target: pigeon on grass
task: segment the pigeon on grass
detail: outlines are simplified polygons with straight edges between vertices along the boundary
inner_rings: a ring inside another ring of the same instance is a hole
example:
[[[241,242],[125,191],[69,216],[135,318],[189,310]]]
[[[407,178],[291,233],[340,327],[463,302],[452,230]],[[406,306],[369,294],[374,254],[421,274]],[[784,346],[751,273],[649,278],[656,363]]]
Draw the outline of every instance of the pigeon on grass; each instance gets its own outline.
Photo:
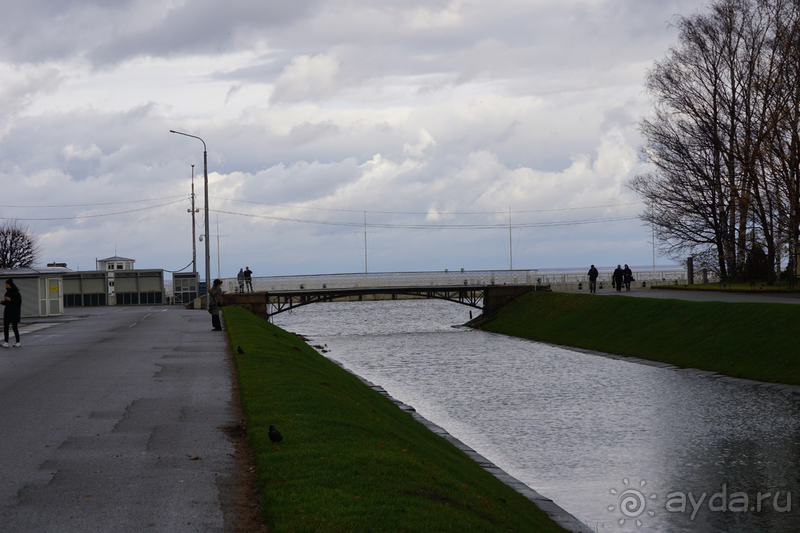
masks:
[[[271,442],[275,443],[279,442],[283,440],[283,436],[281,434],[276,428],[274,425],[270,425],[268,434],[271,441]]]

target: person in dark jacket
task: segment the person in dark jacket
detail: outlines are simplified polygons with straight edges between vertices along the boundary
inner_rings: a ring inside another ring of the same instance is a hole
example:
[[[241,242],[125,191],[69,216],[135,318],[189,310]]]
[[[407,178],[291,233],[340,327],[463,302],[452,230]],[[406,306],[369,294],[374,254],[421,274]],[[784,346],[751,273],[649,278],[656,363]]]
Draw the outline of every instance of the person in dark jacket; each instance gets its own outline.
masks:
[[[18,328],[18,324],[21,318],[21,306],[22,302],[21,295],[13,280],[10,278],[5,281],[6,290],[4,300],[1,302],[4,307],[4,340],[2,347],[9,348],[9,325],[12,326],[15,336],[15,341],[14,347],[21,347],[20,336]]]
[[[252,293],[253,292],[252,277],[252,272],[249,268],[249,266],[246,266],[244,272],[243,272],[245,284],[248,291]]]
[[[626,291],[630,291],[630,285],[633,280],[632,271],[626,263],[623,272],[623,280],[626,290]]]
[[[588,272],[589,283],[590,293],[596,293],[596,282],[599,275],[598,271],[593,264]]]
[[[624,275],[623,270],[619,264],[615,270],[614,269],[613,276],[613,282],[614,286],[619,293],[622,287]]]
[[[208,295],[210,298],[208,309],[212,316],[212,326],[213,330],[218,331],[222,330],[219,314],[219,311],[222,306],[222,296],[223,292],[222,287],[222,281],[216,278],[213,282],[213,287],[208,291]]]

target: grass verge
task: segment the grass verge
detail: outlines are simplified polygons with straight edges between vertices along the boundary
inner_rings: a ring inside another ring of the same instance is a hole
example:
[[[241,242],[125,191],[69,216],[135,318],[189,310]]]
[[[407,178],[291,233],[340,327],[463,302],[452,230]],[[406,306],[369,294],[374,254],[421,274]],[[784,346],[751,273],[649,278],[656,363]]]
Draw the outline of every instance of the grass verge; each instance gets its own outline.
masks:
[[[271,532],[327,531],[369,532],[495,531],[564,532],[528,499],[490,475],[449,442],[435,435],[387,399],[315,351],[296,336],[274,326],[240,308],[230,307],[224,309],[226,327],[235,357],[240,396],[249,440],[256,457],[259,489],[262,495],[262,511]],[[285,438],[279,445],[270,442],[267,427],[274,424]],[[235,354],[239,346],[245,354]]]
[[[800,305],[759,303],[695,302],[672,300],[543,292],[529,292],[501,308],[495,317],[481,326],[484,330],[551,343],[664,362],[680,366],[719,372],[731,376],[777,383],[800,384],[800,354],[796,334],[800,318]]]

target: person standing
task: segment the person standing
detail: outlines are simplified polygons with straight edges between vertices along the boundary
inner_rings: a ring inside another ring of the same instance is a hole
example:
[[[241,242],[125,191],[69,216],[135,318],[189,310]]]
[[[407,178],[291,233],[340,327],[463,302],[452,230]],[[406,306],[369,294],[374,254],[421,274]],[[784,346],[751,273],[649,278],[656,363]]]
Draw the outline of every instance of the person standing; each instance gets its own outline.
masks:
[[[245,278],[244,274],[243,269],[239,268],[241,269],[237,275],[238,286],[238,290],[239,294],[244,292],[245,284]]]
[[[213,282],[213,287],[209,290],[208,295],[210,299],[209,306],[209,311],[212,316],[212,327],[214,331],[221,331],[222,329],[219,315],[219,311],[222,306],[222,281],[216,278]]]
[[[592,264],[588,272],[589,283],[590,293],[596,293],[596,282],[599,275],[598,270]]]
[[[249,292],[253,292],[252,280],[251,278],[252,274],[252,270],[251,272],[248,265],[244,271],[244,277],[246,285],[249,290]]]
[[[617,292],[621,292],[623,281],[624,276],[623,271],[619,263],[617,267],[614,271],[612,276],[613,280],[614,288],[615,286]]]
[[[623,272],[623,280],[626,290],[626,291],[630,291],[630,285],[633,279],[631,270],[627,264],[626,263]]]
[[[22,302],[21,295],[13,280],[10,278],[5,281],[6,290],[4,299],[1,304],[5,306],[4,311],[4,340],[2,347],[9,348],[9,325],[12,326],[15,336],[15,341],[14,347],[21,347],[20,336],[18,328],[18,324],[21,318],[21,306]]]

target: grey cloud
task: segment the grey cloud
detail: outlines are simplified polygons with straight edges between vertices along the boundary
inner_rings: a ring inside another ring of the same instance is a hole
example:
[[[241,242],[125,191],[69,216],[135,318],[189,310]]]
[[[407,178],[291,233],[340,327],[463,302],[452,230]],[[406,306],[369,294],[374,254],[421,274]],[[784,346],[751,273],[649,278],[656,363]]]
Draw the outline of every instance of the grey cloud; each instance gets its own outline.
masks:
[[[39,95],[54,91],[65,79],[58,69],[51,67],[46,67],[40,70],[16,72],[16,80],[10,75],[6,76],[5,82],[0,88],[0,116],[7,118],[18,113],[23,110]]]
[[[325,1],[216,3],[191,0],[166,13],[163,0],[132,2],[52,2],[20,2],[13,15],[27,31],[6,32],[0,40],[6,58],[38,61],[69,57],[73,68],[84,57],[107,69],[102,76],[114,76],[114,63],[138,56],[178,58],[185,54],[208,53],[208,69],[218,69],[204,89],[214,100],[196,111],[173,111],[157,89],[141,97],[155,103],[141,106],[138,94],[111,101],[117,112],[80,107],[88,104],[48,99],[37,115],[13,117],[0,146],[0,180],[21,184],[16,192],[29,203],[52,203],[57,199],[104,201],[188,193],[189,164],[202,173],[202,147],[198,141],[167,134],[168,129],[185,130],[203,137],[208,144],[214,210],[223,208],[222,195],[268,203],[303,204],[341,209],[424,211],[430,204],[467,208],[491,188],[491,201],[505,209],[529,183],[556,182],[551,191],[539,185],[526,208],[548,207],[565,202],[616,203],[618,190],[569,188],[559,179],[577,158],[592,163],[604,129],[627,126],[641,111],[643,98],[629,104],[642,67],[663,54],[672,34],[665,28],[673,13],[689,13],[697,1],[651,2],[633,0],[463,3],[458,24],[429,27],[407,23],[416,10],[446,10],[450,2]],[[48,251],[57,258],[81,252],[91,258],[120,234],[143,266],[178,268],[184,265],[190,235],[185,209],[172,206],[154,213],[78,223],[37,223],[38,231],[53,231]],[[230,235],[230,253],[238,260],[261,245],[262,265],[247,261],[262,273],[292,273],[300,269],[322,272],[344,268],[343,243],[354,241],[352,229],[270,222],[221,214],[221,233]],[[498,267],[487,254],[474,254],[504,240],[483,234],[417,233],[388,230],[374,235],[385,247],[401,251],[385,262],[386,269],[423,269],[453,242],[451,267]],[[308,85],[306,92],[293,93],[305,78],[297,75],[269,105],[270,84],[276,84],[296,58],[321,56],[338,64],[324,88]],[[62,80],[57,70],[39,71],[3,88],[23,107]],[[228,68],[214,53],[255,50],[265,54],[245,69]],[[581,261],[580,253],[556,257],[544,251],[528,257],[532,267]],[[418,144],[421,128],[430,133],[437,148],[415,158],[403,147]],[[359,215],[306,211],[296,217],[351,221]],[[358,183],[378,153],[388,168]],[[226,211],[271,213],[270,209],[230,204]],[[324,258],[309,256],[307,249],[331,248]],[[483,161],[484,173],[472,178],[473,163]],[[637,145],[632,127],[623,132],[631,147]],[[407,241],[415,240],[420,246],[408,255]],[[495,95],[494,104],[477,104],[487,95]],[[603,241],[611,254],[622,244]],[[250,84],[262,84],[263,98],[252,88]],[[79,71],[89,83],[94,72]],[[574,243],[574,229],[562,236]],[[604,153],[612,161],[621,150]]]
[[[503,143],[514,135],[516,130],[522,123],[516,120],[510,124],[496,139],[496,143]]]
[[[139,56],[169,57],[178,55],[234,51],[251,46],[253,41],[266,40],[273,28],[291,25],[308,14],[318,0],[300,0],[289,2],[278,0],[236,0],[222,4],[214,0],[189,0],[172,10],[160,0],[103,2],[40,0],[35,2],[20,2],[5,20],[13,29],[0,36],[4,51],[3,57],[11,61],[39,62],[85,56],[98,65],[108,65]]]
[[[614,127],[623,128],[636,124],[638,122],[631,114],[626,106],[618,106],[605,111],[603,121],[600,126],[602,131],[607,131]]]
[[[322,123],[312,124],[307,122],[293,127],[288,136],[288,141],[293,145],[300,145],[309,143],[318,140],[323,137],[340,134],[341,132],[340,128],[335,124],[329,121]]]

